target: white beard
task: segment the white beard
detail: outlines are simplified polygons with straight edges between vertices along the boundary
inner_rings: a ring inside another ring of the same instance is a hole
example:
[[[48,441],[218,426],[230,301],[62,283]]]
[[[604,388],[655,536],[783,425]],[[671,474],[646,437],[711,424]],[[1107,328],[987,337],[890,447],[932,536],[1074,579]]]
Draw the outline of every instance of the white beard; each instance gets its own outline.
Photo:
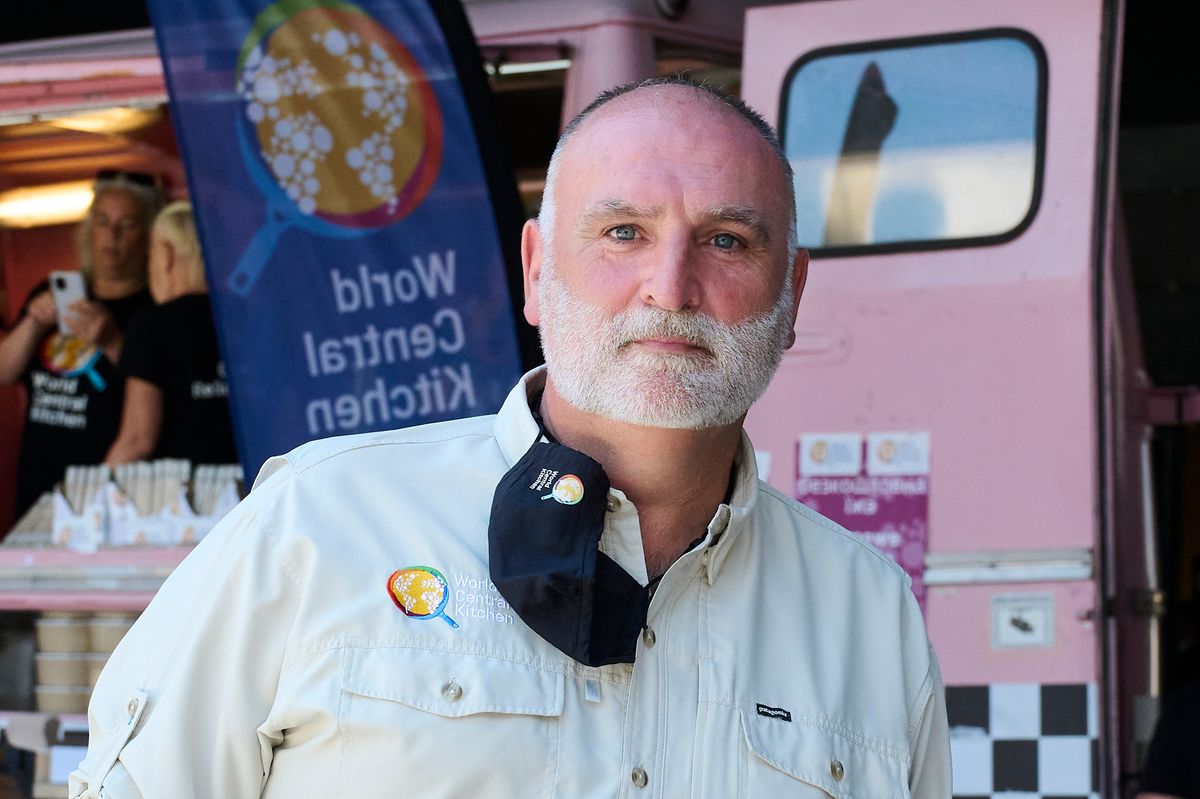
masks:
[[[671,312],[647,304],[611,316],[573,294],[559,278],[548,254],[542,264],[538,293],[540,320],[539,334],[550,377],[558,393],[579,410],[626,423],[656,428],[705,429],[736,423],[766,389],[777,368],[791,333],[791,268],[777,302],[765,312],[735,324],[725,324],[699,312]],[[635,340],[660,337],[681,338],[704,351],[687,353],[659,352],[628,345]]]

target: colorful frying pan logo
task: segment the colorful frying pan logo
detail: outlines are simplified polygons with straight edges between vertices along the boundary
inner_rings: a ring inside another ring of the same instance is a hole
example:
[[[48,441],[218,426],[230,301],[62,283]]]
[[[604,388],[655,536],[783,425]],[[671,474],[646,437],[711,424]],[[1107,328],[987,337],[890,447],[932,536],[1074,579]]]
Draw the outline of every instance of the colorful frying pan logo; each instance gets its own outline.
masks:
[[[269,260],[282,233],[294,226],[323,237],[346,238],[364,235],[406,217],[424,199],[440,169],[443,145],[443,122],[431,83],[411,53],[386,29],[355,5],[333,0],[280,0],[260,13],[239,54],[237,91],[243,102],[237,125],[239,148],[253,180],[267,203],[267,221],[252,239],[229,277],[230,289],[247,296]]]
[[[543,496],[541,500],[553,499],[562,504],[571,505],[579,503],[583,499],[584,489],[582,480],[574,474],[567,474],[559,478],[554,484],[551,493]]]
[[[458,628],[459,624],[444,613],[449,597],[448,583],[438,569],[424,566],[413,566],[397,570],[388,577],[388,592],[394,604],[407,616],[423,620],[440,617],[453,628]]]
[[[65,335],[56,332],[45,340],[41,352],[41,358],[44,368],[63,377],[73,377],[85,375],[97,391],[105,391],[106,382],[96,369],[102,351],[74,335]]]

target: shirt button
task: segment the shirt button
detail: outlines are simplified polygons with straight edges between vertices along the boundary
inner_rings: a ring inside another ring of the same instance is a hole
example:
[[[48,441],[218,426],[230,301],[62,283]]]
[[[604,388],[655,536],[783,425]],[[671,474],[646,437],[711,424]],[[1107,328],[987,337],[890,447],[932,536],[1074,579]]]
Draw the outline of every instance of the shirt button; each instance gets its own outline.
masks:
[[[838,760],[835,759],[831,761],[830,768],[830,772],[835,781],[840,782],[844,776],[844,768],[842,763]]]
[[[609,512],[613,512],[617,511],[620,506],[620,500],[616,497],[610,494],[607,499],[607,509]]]
[[[127,710],[128,714],[131,718],[135,715],[138,708],[138,702],[136,698],[130,700],[127,705]]]
[[[655,646],[656,641],[656,635],[652,628],[647,626],[642,629],[642,639],[644,644],[647,648]]]
[[[640,789],[645,787],[648,783],[648,777],[647,772],[640,766],[634,768],[631,774],[631,780],[635,787]]]
[[[445,699],[452,702],[460,699],[463,694],[463,689],[456,681],[451,680],[442,686],[442,694]]]

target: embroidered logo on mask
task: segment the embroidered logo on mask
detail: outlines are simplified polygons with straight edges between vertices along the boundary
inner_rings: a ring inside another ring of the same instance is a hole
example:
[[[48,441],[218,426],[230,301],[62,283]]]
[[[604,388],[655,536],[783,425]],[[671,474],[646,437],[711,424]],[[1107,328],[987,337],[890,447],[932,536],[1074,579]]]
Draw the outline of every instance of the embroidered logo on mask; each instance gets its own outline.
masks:
[[[598,548],[604,527],[610,483],[600,464],[583,453],[558,444],[538,440],[499,481],[494,494],[488,530],[489,577],[505,601],[530,628],[551,645],[578,662],[590,666],[634,662],[638,641],[646,620],[650,592]],[[456,593],[456,608],[464,607]]]
[[[551,493],[542,497],[543,501],[552,498],[563,505],[576,505],[583,499],[584,487],[582,480],[574,474],[566,474],[555,482]]]
[[[388,578],[387,586],[389,596],[394,604],[407,616],[421,620],[426,620],[439,617],[453,628],[458,629],[460,625],[445,613],[445,608],[449,600],[449,586],[441,572],[434,568],[426,566],[411,566],[394,571]]]

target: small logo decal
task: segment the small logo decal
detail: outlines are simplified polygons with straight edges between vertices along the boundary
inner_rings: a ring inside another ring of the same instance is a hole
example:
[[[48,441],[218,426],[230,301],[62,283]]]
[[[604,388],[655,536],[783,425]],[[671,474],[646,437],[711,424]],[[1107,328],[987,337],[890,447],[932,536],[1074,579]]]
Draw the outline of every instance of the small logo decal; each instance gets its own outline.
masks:
[[[87,376],[96,391],[105,391],[107,383],[96,370],[102,353],[98,348],[73,335],[66,335],[56,332],[46,339],[42,347],[41,358],[43,367],[54,374],[65,377]]]
[[[448,584],[441,572],[431,567],[423,566],[413,566],[394,571],[389,577],[387,585],[389,596],[394,604],[407,616],[422,620],[440,617],[453,628],[459,628],[459,624],[446,614],[445,610],[449,597]]]
[[[568,474],[561,477],[555,482],[551,493],[542,497],[543,500],[552,498],[561,504],[572,505],[579,503],[582,499],[584,494],[584,486],[581,479],[573,474]]]
[[[770,718],[773,718],[788,722],[792,722],[792,717],[790,712],[782,708],[772,707],[761,704],[756,704],[756,710],[758,715]]]

